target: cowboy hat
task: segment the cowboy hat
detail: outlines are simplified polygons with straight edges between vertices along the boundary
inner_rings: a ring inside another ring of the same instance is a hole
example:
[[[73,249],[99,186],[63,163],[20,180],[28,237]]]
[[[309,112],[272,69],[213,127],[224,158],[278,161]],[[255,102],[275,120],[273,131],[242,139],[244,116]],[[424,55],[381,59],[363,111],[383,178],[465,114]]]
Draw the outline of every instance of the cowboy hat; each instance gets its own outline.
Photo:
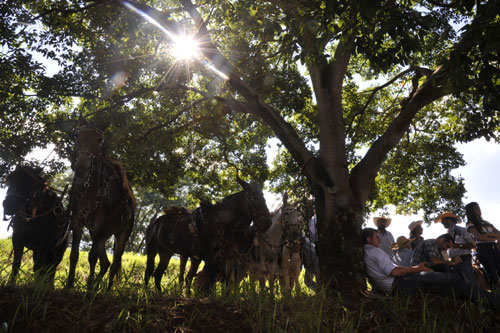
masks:
[[[408,246],[415,240],[414,238],[408,239],[404,236],[399,236],[401,237],[398,237],[396,242],[392,244],[391,244],[390,248],[393,250],[398,250],[402,248],[404,248]]]
[[[423,222],[422,220],[417,220],[419,221],[414,221],[410,223],[408,227],[411,233],[412,230],[413,231],[419,224],[420,226],[424,223]]]
[[[439,215],[435,220],[435,222],[442,222],[442,219],[445,218],[455,218],[457,222],[457,223],[461,223],[461,221],[459,217],[455,214],[448,211],[445,211],[445,212]]]
[[[377,223],[379,219],[385,219],[386,221],[386,227],[385,225],[386,229],[391,223],[392,218],[388,218],[384,216],[381,217],[374,217],[373,220],[376,226],[378,227],[378,223]]]

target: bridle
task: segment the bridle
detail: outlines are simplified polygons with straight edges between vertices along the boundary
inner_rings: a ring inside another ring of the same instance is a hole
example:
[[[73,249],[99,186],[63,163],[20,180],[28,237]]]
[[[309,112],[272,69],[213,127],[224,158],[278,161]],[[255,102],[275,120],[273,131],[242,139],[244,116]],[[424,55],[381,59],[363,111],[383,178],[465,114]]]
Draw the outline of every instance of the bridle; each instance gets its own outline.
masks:
[[[81,160],[87,160],[89,167],[88,171],[85,177],[80,177],[75,174],[75,179],[77,179],[79,183],[83,183],[83,186],[87,188],[90,187],[90,178],[94,168],[95,168],[95,161],[97,157],[96,153],[85,150],[77,150],[75,158],[75,162]],[[79,129],[78,134],[85,132],[92,132],[98,135],[101,143],[103,138],[103,132],[98,128],[89,124],[84,126]],[[100,152],[103,146],[99,143],[98,152]]]
[[[246,208],[245,214],[249,219],[255,223],[256,227],[259,232],[265,232],[267,229],[262,231],[264,223],[270,219],[269,213],[266,215],[257,215],[256,209],[257,205],[255,202],[261,200],[255,198],[254,195],[259,194],[257,195],[262,196],[261,192],[257,190],[249,191],[245,190],[244,192],[246,201],[247,203],[245,208]]]
[[[281,222],[283,226],[282,242],[288,247],[292,247],[301,243],[301,239],[300,224],[298,218],[292,219],[287,219],[288,214],[292,214],[297,215],[296,207],[292,204],[288,204],[283,206],[281,210]],[[289,234],[291,228],[296,228],[297,233],[296,237],[292,238]]]
[[[32,200],[37,197],[37,193],[42,196],[49,192],[55,194],[51,187],[44,181],[34,175],[28,170],[25,168],[23,168],[23,172],[24,172],[34,179],[36,183],[39,183],[43,185],[42,187],[32,189],[29,195],[27,196],[11,190],[10,185],[5,198],[6,201],[10,197],[14,197],[21,198],[23,202],[22,204],[23,208],[12,214],[10,220],[9,227],[12,225],[14,216],[19,216],[23,221],[28,222],[35,219],[45,216],[51,213],[58,216],[64,214],[64,209],[62,208],[60,198],[54,201],[53,205],[43,213],[37,214],[37,207],[32,207],[33,205]],[[8,221],[7,214],[4,213],[4,221]]]

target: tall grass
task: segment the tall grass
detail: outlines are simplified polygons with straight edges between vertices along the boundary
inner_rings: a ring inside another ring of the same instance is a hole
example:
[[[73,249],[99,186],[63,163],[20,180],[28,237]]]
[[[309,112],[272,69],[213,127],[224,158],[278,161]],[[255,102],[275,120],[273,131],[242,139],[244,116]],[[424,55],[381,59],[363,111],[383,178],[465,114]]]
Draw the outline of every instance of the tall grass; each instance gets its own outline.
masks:
[[[176,329],[208,330],[211,324],[216,329],[235,331],[247,330],[261,332],[313,332],[336,331],[350,332],[371,330],[376,331],[423,331],[427,332],[458,331],[488,331],[500,324],[498,313],[488,311],[476,304],[453,299],[447,299],[434,295],[420,295],[412,297],[364,297],[360,295],[358,300],[341,300],[341,295],[334,297],[322,291],[315,294],[305,286],[301,275],[301,292],[284,295],[278,292],[273,296],[266,292],[261,292],[246,279],[242,282],[238,293],[234,293],[232,287],[220,284],[208,295],[197,295],[187,298],[186,293],[178,284],[179,261],[173,257],[162,281],[162,294],[155,290],[153,280],[147,288],[143,282],[146,260],[145,256],[132,253],[125,253],[122,260],[122,271],[112,290],[107,291],[105,280],[96,292],[87,292],[86,281],[89,266],[86,252],[80,252],[75,289],[70,291],[64,289],[69,267],[69,248],[57,270],[54,289],[49,288],[33,278],[31,251],[24,253],[21,269],[14,293],[7,285],[13,259],[9,256],[12,248],[10,239],[0,240],[0,290],[6,290],[14,300],[0,300],[0,327],[6,331],[57,331],[70,329],[82,331],[168,331]]]

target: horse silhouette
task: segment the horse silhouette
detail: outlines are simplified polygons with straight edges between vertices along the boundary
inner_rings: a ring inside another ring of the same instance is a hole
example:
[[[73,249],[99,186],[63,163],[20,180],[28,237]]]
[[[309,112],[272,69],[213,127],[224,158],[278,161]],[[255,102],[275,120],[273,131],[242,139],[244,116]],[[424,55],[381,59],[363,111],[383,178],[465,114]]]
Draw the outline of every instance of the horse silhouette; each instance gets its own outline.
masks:
[[[13,230],[12,239],[14,258],[9,282],[14,283],[20,268],[24,247],[33,251],[34,272],[38,280],[45,275],[52,286],[57,266],[61,261],[68,243],[68,229],[69,223],[59,196],[47,184],[40,174],[43,168],[17,165],[15,170],[6,177],[6,182],[8,189],[3,203],[4,215],[12,215],[11,223]]]
[[[73,287],[79,254],[79,246],[84,225],[89,231],[92,243],[88,257],[90,269],[87,281],[87,289],[95,288],[95,268],[98,258],[100,262],[100,269],[97,282],[100,282],[110,266],[108,289],[112,287],[113,279],[121,268],[121,258],[133,227],[136,202],[130,185],[127,179],[124,168],[120,162],[111,158],[104,156],[102,149],[103,133],[107,126],[92,125],[80,116],[78,133],[75,143],[72,165],[74,172],[70,203],[73,238],[70,259],[70,267],[67,284],[69,288]],[[113,254],[113,261],[111,266],[106,254],[105,243],[113,234],[115,239]]]
[[[208,289],[215,281],[217,276],[222,275],[221,268],[225,258],[225,250],[231,247],[243,237],[251,240],[257,232],[264,232],[268,229],[271,222],[269,212],[262,193],[255,185],[246,183],[237,177],[237,180],[242,187],[243,191],[225,197],[222,202],[215,204],[204,204],[192,212],[182,211],[164,215],[151,223],[146,232],[146,243],[147,265],[145,276],[145,282],[147,282],[154,273],[156,289],[161,289],[161,279],[172,256],[177,253],[184,257],[194,257],[193,249],[199,252],[199,256],[205,263],[204,272],[207,277],[207,283],[201,288]],[[160,254],[160,262],[155,271],[154,262],[156,254]],[[189,285],[195,272],[188,274]],[[195,261],[192,267],[197,268],[199,262]]]

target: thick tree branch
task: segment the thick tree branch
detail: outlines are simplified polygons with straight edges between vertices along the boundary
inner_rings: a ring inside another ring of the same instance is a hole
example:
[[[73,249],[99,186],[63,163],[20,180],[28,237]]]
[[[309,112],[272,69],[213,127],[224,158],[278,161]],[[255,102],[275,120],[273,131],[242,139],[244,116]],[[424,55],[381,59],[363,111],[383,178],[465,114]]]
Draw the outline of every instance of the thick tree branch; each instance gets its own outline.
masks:
[[[190,0],[184,0],[183,4],[186,10],[192,17],[198,30],[198,37],[201,41],[201,48],[203,53],[220,72],[227,76],[229,84],[246,99],[249,111],[253,114],[261,118],[275,133],[280,139],[293,157],[300,165],[309,159],[312,155],[291,125],[287,123],[279,113],[264,103],[258,94],[244,83],[241,79],[238,70],[221,54],[213,43],[205,23],[197,9]]]
[[[409,127],[417,112],[427,105],[446,95],[446,90],[442,87],[444,67],[441,66],[431,75],[421,87],[417,89],[413,95],[409,99],[405,106],[402,107],[400,113],[389,126],[385,132],[372,146],[361,161],[358,163],[351,173],[350,182],[354,193],[359,202],[366,202],[379,170],[389,151],[393,149],[401,139]]]
[[[353,123],[357,116],[363,115],[366,110],[368,106],[373,100],[377,92],[385,88],[393,83],[398,79],[402,77],[408,73],[412,71],[412,68],[408,68],[408,69],[400,73],[382,85],[378,86],[371,90],[371,94],[370,95],[366,101],[362,109],[355,113],[352,117],[347,128],[346,133],[351,133],[351,131]]]

